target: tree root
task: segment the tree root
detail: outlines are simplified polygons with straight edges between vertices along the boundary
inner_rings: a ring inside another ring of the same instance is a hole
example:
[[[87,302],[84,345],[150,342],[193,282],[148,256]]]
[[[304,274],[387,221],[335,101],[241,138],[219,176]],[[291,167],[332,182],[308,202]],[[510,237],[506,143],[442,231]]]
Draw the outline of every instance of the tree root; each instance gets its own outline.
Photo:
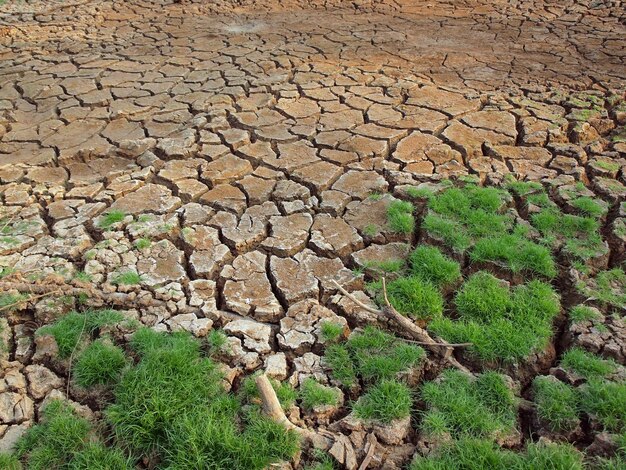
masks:
[[[438,338],[434,339],[427,331],[414,323],[408,318],[400,314],[391,304],[388,298],[385,277],[382,278],[383,295],[385,302],[383,309],[376,309],[367,305],[360,301],[354,296],[346,290],[335,280],[332,281],[343,295],[362,308],[383,318],[391,320],[400,327],[409,336],[418,344],[422,345],[454,367],[467,374],[473,375],[471,371],[457,361],[452,354],[454,348],[470,346],[472,343],[448,343],[444,342]]]

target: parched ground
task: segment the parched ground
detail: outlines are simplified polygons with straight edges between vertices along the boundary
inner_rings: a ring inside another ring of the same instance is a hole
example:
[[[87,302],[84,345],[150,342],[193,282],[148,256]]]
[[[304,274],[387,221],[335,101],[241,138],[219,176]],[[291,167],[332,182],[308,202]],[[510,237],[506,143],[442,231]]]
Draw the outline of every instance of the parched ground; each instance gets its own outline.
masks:
[[[328,381],[320,361],[323,349],[315,332],[322,318],[347,318],[350,327],[363,326],[353,303],[338,294],[334,280],[361,297],[372,262],[400,256],[424,239],[419,227],[411,234],[396,233],[388,225],[387,207],[394,198],[407,199],[407,187],[470,176],[487,185],[501,186],[508,174],[519,180],[541,182],[552,196],[580,181],[607,206],[602,232],[609,250],[603,268],[619,267],[624,261],[624,235],[614,229],[626,218],[626,6],[621,0],[409,0],[167,1],[28,1],[0,5],[0,264],[5,274],[35,284],[34,276],[59,276],[69,282],[88,280],[102,295],[102,302],[160,331],[183,329],[201,337],[213,328],[224,328],[234,351],[228,363],[231,382],[258,369],[296,386],[309,376]],[[38,417],[38,407],[50,393],[66,393],[62,370],[51,371],[35,343],[34,330],[76,307],[77,299],[34,299],[3,322],[5,376],[22,378],[0,381],[0,433],[3,450]],[[411,458],[417,441],[410,427],[374,458],[369,468],[398,468]],[[606,356],[624,364],[626,352],[623,322],[610,338],[599,339],[584,330],[569,335],[589,335],[597,353],[608,343]],[[363,431],[339,426],[360,463],[368,450]],[[555,355],[538,369],[547,374]],[[326,426],[328,418],[307,422]],[[516,377],[526,386],[533,377]],[[341,410],[330,422],[348,414]],[[563,287],[563,275],[553,285]]]

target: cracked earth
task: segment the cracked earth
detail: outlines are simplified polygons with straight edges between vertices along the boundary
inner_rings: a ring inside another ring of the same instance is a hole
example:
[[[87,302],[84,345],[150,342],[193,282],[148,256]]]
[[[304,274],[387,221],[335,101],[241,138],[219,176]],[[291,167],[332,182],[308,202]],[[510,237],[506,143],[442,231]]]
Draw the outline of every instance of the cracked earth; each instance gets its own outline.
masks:
[[[626,183],[626,16],[623,2],[606,0],[522,1],[364,0],[167,2],[135,1],[9,2],[0,7],[0,217],[12,236],[0,237],[0,267],[24,274],[55,275],[69,281],[82,272],[108,297],[102,302],[159,331],[187,330],[199,337],[218,326],[228,333],[233,352],[228,365],[230,381],[259,369],[296,386],[307,375],[328,381],[320,365],[319,321],[327,317],[352,327],[360,323],[353,304],[338,293],[333,279],[362,299],[370,262],[405,256],[423,235],[396,233],[388,227],[387,208],[394,199],[407,199],[407,188],[473,175],[486,185],[501,185],[507,175],[557,188],[580,181],[610,208],[606,227],[625,217]],[[11,348],[4,358],[29,377],[29,385],[5,393],[13,409],[1,417],[0,430],[8,442],[35,419],[35,409],[51,391],[62,394],[63,380],[39,364],[32,323],[39,326],[76,307],[75,302],[44,299],[6,325]],[[415,447],[393,441],[388,461],[403,465]],[[624,246],[611,239],[611,265],[619,265]],[[140,276],[137,284],[118,282],[130,273]],[[618,343],[614,357],[624,362],[624,346]],[[362,457],[362,440],[352,442]]]

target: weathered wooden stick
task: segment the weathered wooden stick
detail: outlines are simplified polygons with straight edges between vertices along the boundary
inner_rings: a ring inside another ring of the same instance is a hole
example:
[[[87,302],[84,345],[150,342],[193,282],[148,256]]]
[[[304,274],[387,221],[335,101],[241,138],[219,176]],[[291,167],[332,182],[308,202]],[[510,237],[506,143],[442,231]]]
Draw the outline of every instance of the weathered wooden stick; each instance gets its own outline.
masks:
[[[377,443],[377,439],[374,433],[370,433],[368,436],[367,441],[369,447],[365,457],[360,466],[358,470],[366,470],[374,455],[376,448]]]
[[[387,295],[385,278],[382,278],[383,294],[386,306],[381,310],[372,308],[361,302],[346,290],[335,280],[332,281],[341,293],[356,304],[372,313],[385,317],[392,320],[398,325],[409,335],[422,345],[444,359],[453,366],[463,372],[471,375],[471,371],[458,362],[452,355],[452,351],[454,347],[463,347],[471,345],[466,343],[457,344],[440,342],[433,339],[427,331],[414,323],[408,318],[400,314],[390,303]]]
[[[281,406],[275,391],[268,378],[265,374],[259,374],[255,380],[263,406],[263,410],[268,417],[274,421],[284,426],[289,430],[292,430],[296,432],[306,439],[311,439],[313,432],[295,425],[287,418]]]

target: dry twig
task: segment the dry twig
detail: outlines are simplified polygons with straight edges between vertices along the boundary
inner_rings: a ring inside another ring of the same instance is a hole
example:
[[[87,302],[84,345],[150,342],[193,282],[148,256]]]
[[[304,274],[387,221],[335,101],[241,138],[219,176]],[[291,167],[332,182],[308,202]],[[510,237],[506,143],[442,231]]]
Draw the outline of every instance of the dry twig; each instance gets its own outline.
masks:
[[[451,365],[465,373],[471,374],[471,371],[457,361],[452,354],[454,347],[461,347],[470,346],[472,343],[447,343],[433,339],[427,331],[414,323],[408,318],[400,314],[391,304],[388,300],[385,277],[382,278],[383,295],[385,302],[385,307],[381,310],[370,307],[360,301],[347,291],[335,280],[332,281],[342,294],[359,306],[370,312],[391,320],[398,325],[419,344],[422,345],[444,359]]]

